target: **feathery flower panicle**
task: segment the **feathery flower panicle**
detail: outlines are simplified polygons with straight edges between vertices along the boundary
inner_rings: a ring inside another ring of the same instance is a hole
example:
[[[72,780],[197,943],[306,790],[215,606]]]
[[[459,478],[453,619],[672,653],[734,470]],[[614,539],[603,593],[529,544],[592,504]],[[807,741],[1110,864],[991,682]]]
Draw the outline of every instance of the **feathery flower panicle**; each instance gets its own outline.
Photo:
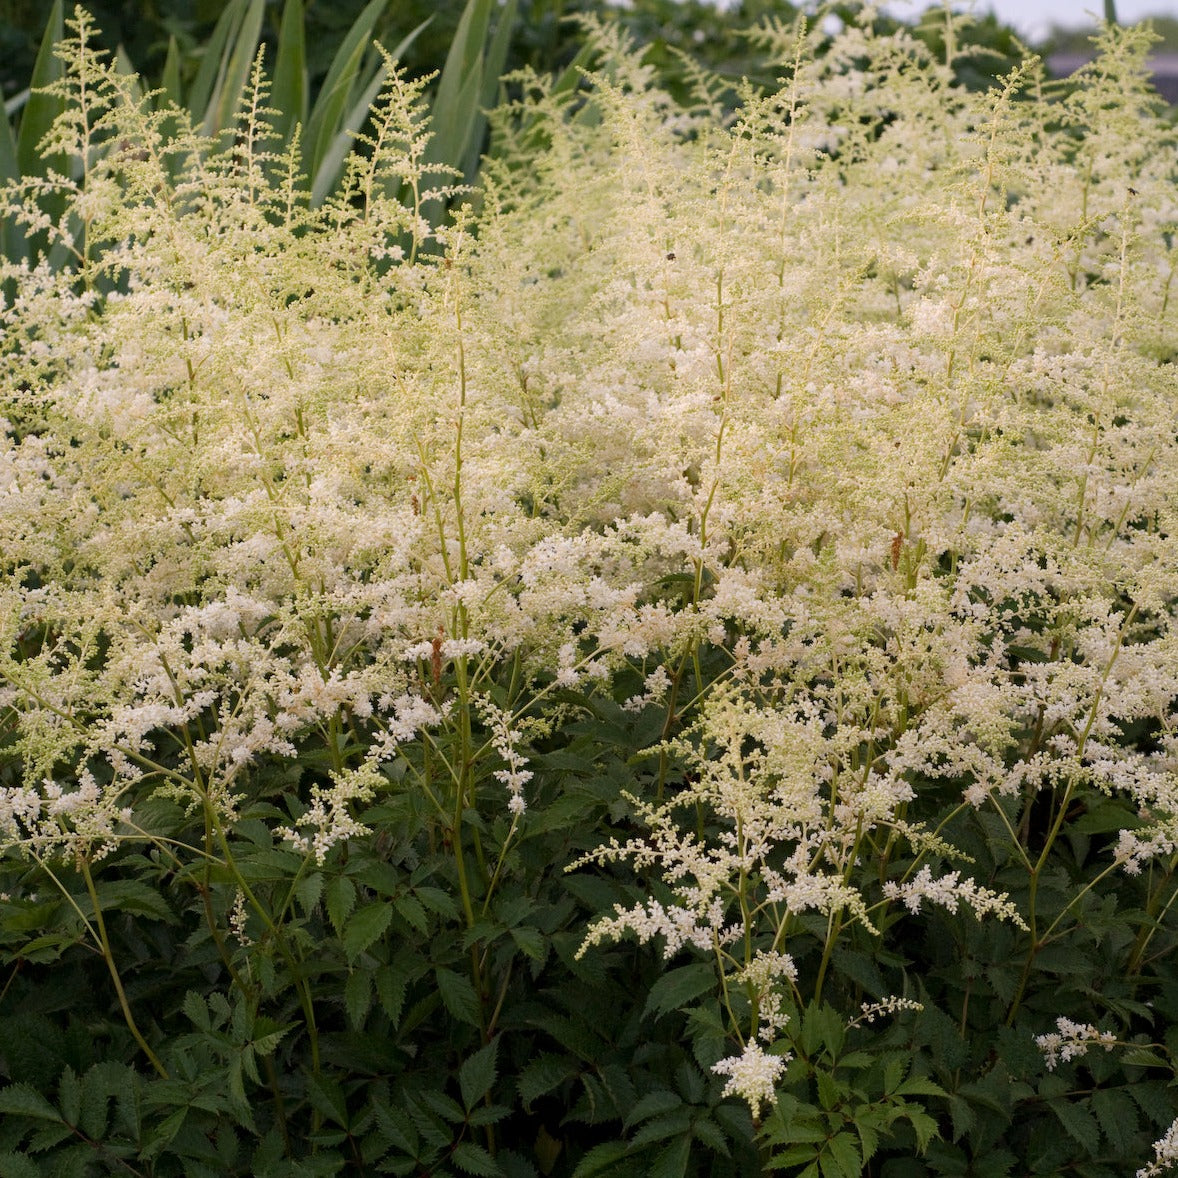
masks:
[[[230,837],[280,790],[289,815],[269,831],[318,865],[372,832],[364,816],[381,791],[419,789],[431,815],[470,814],[436,841],[459,856],[472,830],[508,829],[544,792],[548,748],[576,747],[588,716],[612,718],[603,741],[647,733],[654,778],[627,747],[636,780],[608,811],[631,822],[576,866],[627,863],[649,874],[654,890],[592,921],[580,952],[627,935],[714,960],[735,1044],[716,1070],[758,1116],[782,1079],[805,939],[823,926],[821,979],[849,926],[886,938],[891,917],[938,907],[1024,926],[1023,914],[953,847],[950,808],[968,822],[1050,803],[1067,816],[1110,797],[1141,816],[1103,852],[1131,875],[1178,848],[1177,445],[1173,439],[1175,131],[1154,116],[1144,77],[1148,35],[1110,27],[1099,35],[1100,61],[1060,100],[1031,60],[987,94],[970,93],[906,31],[880,36],[867,17],[834,36],[770,22],[755,37],[784,78],[763,94],[746,85],[730,117],[701,75],[699,100],[682,109],[614,27],[583,21],[599,65],[575,94],[525,73],[496,130],[475,209],[431,158],[423,88],[393,64],[338,193],[300,195],[298,150],[273,151],[260,64],[233,125],[215,140],[150,101],[87,44],[92,30],[78,17],[53,91],[67,106],[46,143],[76,163],[66,174],[4,186],[0,213],[45,242],[56,260],[0,264],[0,406],[0,704],[5,732],[0,847],[63,860],[97,859],[142,831],[136,812],[161,797]],[[1040,1043],[1053,1065],[1107,1039],[1092,1027],[1065,1021]],[[245,911],[227,891],[220,904],[240,940]],[[456,199],[445,224],[425,215],[442,191]],[[1015,823],[1009,864],[1028,860]]]
[[[1155,1158],[1152,1162],[1136,1171],[1136,1178],[1155,1178],[1178,1165],[1178,1120],[1175,1120],[1159,1140],[1154,1143]]]
[[[1080,1024],[1062,1016],[1056,1019],[1057,1031],[1036,1036],[1035,1042],[1043,1053],[1046,1067],[1053,1071],[1060,1063],[1083,1057],[1091,1046],[1100,1046],[1110,1052],[1117,1044],[1117,1037],[1111,1032],[1101,1032],[1093,1024]]]
[[[741,1054],[720,1060],[712,1066],[712,1072],[729,1077],[722,1092],[724,1096],[734,1095],[746,1101],[755,1120],[760,1118],[762,1105],[773,1106],[777,1102],[776,1083],[786,1068],[791,1057],[787,1055],[768,1055],[755,1039],[750,1039],[745,1045]]]

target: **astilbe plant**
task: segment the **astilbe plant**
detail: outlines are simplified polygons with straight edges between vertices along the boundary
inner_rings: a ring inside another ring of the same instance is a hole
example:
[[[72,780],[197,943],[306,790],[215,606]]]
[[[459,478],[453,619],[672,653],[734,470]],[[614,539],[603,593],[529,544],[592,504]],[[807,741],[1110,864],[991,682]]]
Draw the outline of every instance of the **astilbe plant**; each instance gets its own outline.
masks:
[[[530,1107],[573,1075],[555,1054],[535,1059],[535,1027],[590,1064],[553,992],[638,966],[608,944],[633,933],[679,963],[654,982],[646,1012],[685,1012],[691,1050],[675,1083],[727,1113],[676,1120],[684,1098],[661,1088],[628,1111],[611,1064],[584,1081],[590,1104],[610,1099],[630,1138],[564,1137],[570,1173],[629,1172],[656,1142],[655,1173],[717,1172],[755,1129],[764,1171],[854,1175],[894,1155],[914,1172],[956,1174],[994,1144],[969,1102],[1018,1068],[1048,1085],[1030,1040],[1057,1018],[1138,1054],[1178,1008],[1163,983],[1178,852],[1174,358],[1175,148],[1143,79],[1147,33],[1106,29],[1097,63],[1060,95],[1031,60],[990,95],[969,94],[906,33],[876,37],[868,15],[815,56],[818,32],[766,26],[755,37],[783,78],[772,94],[746,89],[730,117],[704,75],[696,105],[676,107],[614,31],[588,22],[600,66],[578,93],[523,74],[494,122],[497,147],[474,206],[432,230],[419,88],[394,70],[339,194],[308,208],[297,147],[271,152],[260,69],[232,134],[206,140],[89,52],[83,14],[63,49],[70,106],[44,147],[78,160],[77,178],[53,177],[69,212],[48,224],[33,189],[8,189],[10,213],[63,246],[70,265],[4,268],[17,293],[0,314],[4,438],[0,469],[2,796],[10,960],[64,964],[77,943],[96,949],[164,1105],[191,1076],[196,1040],[236,1044],[228,1105],[203,1105],[224,1171],[238,1164],[218,1115],[260,1138],[254,1173],[272,1153],[410,1172],[556,1173]],[[196,1038],[137,1006],[129,959],[151,957],[119,912],[181,924],[207,971],[182,1002]],[[1034,1102],[1061,1118],[1097,1173],[1119,1117],[1075,1109],[1062,1089],[1031,1090],[1023,1079],[1000,1101],[1022,1172],[1058,1172]],[[367,1110],[328,1030],[342,1001],[352,1027],[400,1043]],[[452,1061],[427,1109],[397,1086],[416,1037]],[[163,1131],[120,1148],[161,1172],[192,1118],[181,1107]],[[575,812],[565,749],[599,759],[607,794]],[[1174,1114],[1163,1096],[1118,1129],[1140,1151]],[[1126,937],[1100,934],[1098,915],[1126,887],[1138,912]],[[566,896],[628,897],[571,930]],[[979,1047],[953,1064],[927,1048],[944,1025]],[[56,932],[35,927],[46,887],[66,901]],[[398,944],[417,930],[451,942],[418,958]],[[981,981],[944,967],[945,948],[979,963]],[[1070,1019],[1118,1019],[1119,1035]]]

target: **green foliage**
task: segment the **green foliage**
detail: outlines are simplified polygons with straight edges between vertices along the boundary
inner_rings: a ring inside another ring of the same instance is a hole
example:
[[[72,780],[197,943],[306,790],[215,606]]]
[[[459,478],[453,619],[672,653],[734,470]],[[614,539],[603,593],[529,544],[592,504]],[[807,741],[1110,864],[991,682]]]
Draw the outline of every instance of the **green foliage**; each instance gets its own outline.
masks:
[[[1020,1175],[1159,1173],[1174,1157],[1178,987],[1171,976],[1178,874],[1175,523],[1173,133],[1153,117],[1140,32],[1106,30],[1100,62],[1063,95],[1030,62],[979,94],[951,20],[925,42],[865,20],[838,35],[770,20],[749,37],[779,82],[735,88],[697,64],[662,80],[618,25],[583,19],[585,75],[514,73],[472,201],[463,202],[515,9],[468,4],[427,120],[426,83],[368,48],[379,0],[354,17],[314,99],[305,10],[288,3],[274,88],[256,54],[265,6],[230,4],[195,77],[174,57],[168,87],[195,104],[186,114],[95,53],[84,13],[44,72],[42,149],[65,164],[33,175],[10,136],[3,210],[47,264],[13,253],[0,269],[12,297],[0,309],[0,1174],[582,1176],[686,1178]]]

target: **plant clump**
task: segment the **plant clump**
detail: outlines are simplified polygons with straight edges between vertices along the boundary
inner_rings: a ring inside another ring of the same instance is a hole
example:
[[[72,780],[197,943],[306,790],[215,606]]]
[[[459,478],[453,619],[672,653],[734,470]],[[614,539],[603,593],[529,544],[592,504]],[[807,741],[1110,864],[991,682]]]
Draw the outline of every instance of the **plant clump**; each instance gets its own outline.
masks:
[[[260,65],[232,131],[208,138],[92,51],[84,13],[61,48],[67,108],[43,146],[72,170],[5,189],[8,214],[43,242],[42,261],[0,268],[0,838],[0,941],[16,998],[49,987],[1,1039],[0,1153],[190,1173],[750,1174],[960,1174],[983,1155],[1001,1172],[1109,1174],[1104,1155],[1174,1158],[1166,1087],[1178,1001],[1168,969],[1178,858],[1178,449],[1174,393],[1177,146],[1146,83],[1147,31],[1106,28],[1096,61],[1063,93],[1029,60],[989,94],[970,93],[906,31],[877,35],[869,12],[836,35],[768,23],[752,35],[780,82],[742,90],[734,114],[703,70],[686,105],[661,92],[641,56],[607,24],[584,23],[597,63],[578,89],[516,74],[476,193],[439,183],[420,95],[394,65],[338,190],[311,208],[297,138],[277,149]],[[21,1061],[9,1040],[55,1027],[48,1062]],[[443,197],[460,210],[436,228],[424,210]],[[55,986],[89,995],[79,1015]]]

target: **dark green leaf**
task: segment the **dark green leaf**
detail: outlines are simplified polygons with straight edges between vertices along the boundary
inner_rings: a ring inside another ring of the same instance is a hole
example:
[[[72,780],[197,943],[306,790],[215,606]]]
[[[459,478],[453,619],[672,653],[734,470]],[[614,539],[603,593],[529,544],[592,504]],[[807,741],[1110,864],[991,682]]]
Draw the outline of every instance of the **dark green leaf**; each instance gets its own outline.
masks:
[[[450,969],[439,968],[436,972],[438,991],[447,1010],[457,1019],[476,1027],[480,1024],[480,1006],[478,997],[470,980]]]
[[[644,1017],[654,1014],[660,1016],[670,1011],[680,1009],[692,1000],[716,987],[716,969],[709,963],[694,963],[671,970],[664,974],[651,986],[643,1012]]]
[[[530,1110],[530,1106],[538,1097],[551,1091],[567,1080],[577,1075],[580,1069],[577,1061],[568,1055],[541,1054],[529,1062],[522,1071],[517,1081],[520,1098],[526,1110]]]
[[[459,1072],[459,1083],[463,1101],[467,1110],[471,1109],[490,1092],[497,1073],[497,1061],[498,1039],[493,1040],[463,1062]]]
[[[33,1161],[25,1155],[8,1152],[9,1153],[0,1153],[0,1178],[41,1178],[41,1171]]]
[[[572,1178],[588,1178],[606,1173],[628,1154],[627,1144],[620,1142],[606,1142],[591,1149],[581,1160],[574,1172]]]
[[[349,960],[354,960],[384,934],[392,920],[393,908],[387,900],[377,900],[360,908],[348,919],[342,938]]]
[[[489,1178],[499,1178],[504,1172],[492,1156],[480,1146],[467,1142],[461,1142],[455,1146],[451,1156],[452,1163],[464,1173]]]
[[[373,975],[370,971],[358,969],[349,974],[344,987],[344,1001],[350,1023],[357,1031],[362,1028],[371,1005],[373,993]]]
[[[14,1084],[0,1090],[0,1114],[14,1115],[54,1121],[62,1121],[61,1115],[46,1099],[28,1084]]]
[[[356,889],[351,880],[346,877],[334,877],[326,886],[325,900],[328,915],[336,934],[342,938],[347,921],[356,904]]]

